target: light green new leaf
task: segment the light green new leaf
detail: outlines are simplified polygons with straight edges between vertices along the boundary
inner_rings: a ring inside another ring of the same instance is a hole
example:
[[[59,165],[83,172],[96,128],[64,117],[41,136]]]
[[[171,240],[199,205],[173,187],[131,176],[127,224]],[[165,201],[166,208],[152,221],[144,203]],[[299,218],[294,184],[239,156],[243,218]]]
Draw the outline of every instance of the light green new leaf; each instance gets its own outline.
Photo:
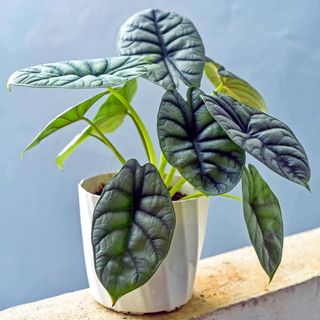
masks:
[[[104,133],[109,133],[115,131],[122,123],[127,113],[127,109],[123,105],[112,93],[100,107],[92,122]],[[95,130],[91,126],[87,126],[83,131],[75,136],[64,148],[58,155],[56,159],[56,162],[60,169],[62,168],[65,161],[79,145],[87,139],[90,135],[95,134]],[[130,102],[133,98],[136,92],[137,88],[137,80],[132,80],[128,82],[121,88],[116,89],[126,100]]]
[[[211,58],[206,57],[204,71],[207,77],[210,81],[216,88],[221,84],[223,83],[221,77],[219,73],[219,71],[224,70],[224,67],[210,59]]]
[[[204,70],[206,75],[211,82],[216,88],[219,87],[219,92],[224,93],[234,98],[243,103],[264,112],[268,111],[267,110],[266,105],[263,98],[258,91],[254,88],[247,82],[234,74],[228,71],[221,65],[217,63],[209,58],[206,58],[206,61]]]
[[[23,152],[22,155],[27,151],[39,144],[42,140],[56,131],[82,119],[85,114],[93,105],[97,101],[105,95],[109,93],[108,91],[104,91],[86,100],[75,106],[68,109],[59,115],[48,124],[33,140],[26,148]]]
[[[123,167],[118,174],[107,183],[95,208],[93,214],[92,241],[96,274],[110,295],[114,304],[122,296],[146,283],[156,271],[167,254],[170,246],[175,226],[175,214],[169,193],[163,181],[156,168],[151,164],[140,166],[136,160],[130,159]]]
[[[245,219],[251,241],[261,264],[271,281],[281,261],[283,246],[283,224],[280,206],[276,197],[266,182],[262,178],[255,167],[250,164],[243,174],[242,181],[243,203],[243,207]]]
[[[55,88],[65,88],[78,89],[95,88],[116,87],[139,77],[157,69],[157,65],[151,63],[149,58],[141,57],[117,57],[83,60],[69,61],[44,64],[27,68],[17,71],[11,75],[8,81],[8,90],[11,85],[32,87]]]

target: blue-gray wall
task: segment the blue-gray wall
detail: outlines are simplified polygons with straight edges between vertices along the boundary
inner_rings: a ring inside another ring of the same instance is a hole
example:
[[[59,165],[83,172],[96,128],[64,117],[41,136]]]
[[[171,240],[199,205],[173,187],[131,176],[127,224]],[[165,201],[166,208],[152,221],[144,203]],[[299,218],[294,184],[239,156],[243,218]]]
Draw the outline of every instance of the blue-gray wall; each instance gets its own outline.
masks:
[[[0,309],[69,291],[87,287],[82,251],[76,185],[81,178],[118,168],[117,161],[105,148],[94,141],[87,141],[66,163],[64,172],[60,172],[54,162],[55,155],[83,126],[76,125],[54,135],[20,160],[19,154],[36,133],[53,117],[64,109],[91,95],[93,91],[37,90],[14,88],[11,96],[6,90],[6,79],[16,69],[36,64],[61,60],[116,56],[115,44],[118,27],[135,11],[153,6],[178,12],[194,21],[205,42],[207,54],[252,83],[262,92],[272,114],[282,119],[293,128],[308,153],[313,172],[311,184],[314,193],[309,193],[301,187],[290,183],[261,167],[264,176],[278,195],[282,205],[286,235],[320,226],[320,171],[319,167],[320,105],[320,36],[320,0],[283,1],[269,0],[198,1],[190,0],[178,1],[166,0],[160,1],[98,1],[0,0],[0,92],[1,96],[0,121]],[[211,200],[208,230],[203,255],[206,256],[247,245],[248,239],[239,203],[218,197]],[[162,90],[144,81],[140,81],[140,90],[133,103],[142,116],[155,139],[155,116]],[[110,137],[127,157],[137,157],[141,162],[145,160],[134,129],[127,120],[121,130]],[[204,81],[204,88],[210,90],[209,84]]]

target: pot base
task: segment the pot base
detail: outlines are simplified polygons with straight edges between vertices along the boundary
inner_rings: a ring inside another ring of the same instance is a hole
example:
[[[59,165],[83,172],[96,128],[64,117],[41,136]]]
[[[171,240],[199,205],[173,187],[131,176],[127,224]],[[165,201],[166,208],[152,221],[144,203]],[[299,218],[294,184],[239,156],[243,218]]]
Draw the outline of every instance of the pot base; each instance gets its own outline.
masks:
[[[178,310],[188,303],[190,300],[185,303],[185,304],[178,306],[172,309],[167,310],[163,310],[155,312],[138,312],[124,311],[118,310],[113,307],[106,306],[96,301],[97,303],[103,307],[119,314],[129,315],[138,316],[144,315],[153,316],[153,315],[155,316],[168,313],[174,312]]]

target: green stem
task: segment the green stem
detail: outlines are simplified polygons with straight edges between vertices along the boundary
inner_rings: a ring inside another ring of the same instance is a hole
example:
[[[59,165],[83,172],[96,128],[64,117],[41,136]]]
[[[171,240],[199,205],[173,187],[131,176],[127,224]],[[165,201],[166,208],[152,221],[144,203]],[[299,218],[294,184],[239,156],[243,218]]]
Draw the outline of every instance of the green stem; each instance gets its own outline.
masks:
[[[150,162],[151,163],[156,166],[157,164],[156,156],[152,141],[147,130],[138,114],[132,106],[118,91],[113,88],[108,87],[107,89],[124,105],[129,112],[131,117],[133,120],[138,130],[139,134],[141,138]]]
[[[193,194],[187,195],[185,196],[180,199],[181,200],[187,200],[196,198],[204,196],[207,196],[201,192],[198,192]]]
[[[167,161],[162,152],[161,153],[159,163],[159,165],[158,170],[161,177],[164,177],[165,169],[167,165],[168,162]]]
[[[199,192],[185,196],[179,200],[187,200],[196,198],[204,196],[208,196],[206,195],[205,194],[201,192]],[[222,194],[218,196],[220,196],[225,197],[242,202],[242,201],[241,197],[236,196],[231,194]]]
[[[220,194],[219,196],[225,197],[235,200],[242,202],[242,198],[231,194]]]
[[[165,181],[164,181],[167,187],[169,187],[171,183],[175,173],[176,169],[173,167],[171,167],[171,168],[166,176]]]
[[[151,163],[150,153],[148,147],[148,146],[141,130],[141,129],[136,121],[136,120],[130,112],[127,113],[130,118],[131,118],[137,129],[145,150],[148,159]]]
[[[181,178],[178,182],[174,184],[174,186],[170,189],[170,193],[169,191],[171,197],[173,197],[175,193],[179,191],[182,186],[186,183],[186,179],[185,178]]]
[[[107,147],[111,149],[121,163],[121,164],[125,164],[126,161],[120,153],[116,148],[110,141],[109,139],[105,137],[105,136],[99,128],[89,119],[85,117],[81,118],[88,123],[98,134],[100,136],[96,136],[100,141],[104,143]]]
[[[219,86],[215,88],[215,90],[216,92],[220,92],[223,87],[223,83],[222,82],[218,85]]]

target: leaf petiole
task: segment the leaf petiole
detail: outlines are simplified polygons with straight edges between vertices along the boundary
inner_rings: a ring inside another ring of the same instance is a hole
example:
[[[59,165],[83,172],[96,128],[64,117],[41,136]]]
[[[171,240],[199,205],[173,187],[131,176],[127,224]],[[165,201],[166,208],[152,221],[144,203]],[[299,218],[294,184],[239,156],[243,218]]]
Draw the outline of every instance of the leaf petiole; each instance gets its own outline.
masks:
[[[171,167],[167,175],[166,176],[164,181],[167,187],[169,187],[171,183],[173,178],[176,171],[176,168],[175,167]]]
[[[204,196],[207,197],[207,195],[201,192],[196,192],[196,193],[185,196],[179,200],[187,200],[196,198]],[[231,194],[225,193],[227,194],[220,194],[219,196],[225,197],[242,202],[242,198]]]
[[[194,194],[187,195],[181,198],[180,200],[187,200],[194,199],[199,197],[206,196],[206,195],[201,192],[196,192],[198,193],[192,193]]]
[[[171,197],[173,197],[175,193],[179,191],[182,186],[186,183],[186,179],[185,178],[181,178],[178,182],[174,184],[174,185],[170,190],[169,192]]]
[[[226,197],[230,199],[231,199],[242,202],[242,198],[228,193],[224,193],[226,194],[221,194],[218,196]]]
[[[121,163],[121,164],[125,164],[126,161],[120,153],[116,148],[110,141],[109,139],[105,137],[105,136],[97,126],[89,119],[85,117],[82,117],[82,120],[86,121],[98,134],[98,136],[94,134],[89,134],[92,136],[98,139],[102,142],[110,149],[111,149]]]
[[[222,82],[216,87],[215,91],[218,92],[222,91],[221,90],[224,86]]]
[[[168,162],[167,161],[162,152],[161,153],[159,162],[159,166],[158,169],[159,173],[162,178],[164,177],[165,169],[167,165]]]
[[[107,87],[107,88],[124,106],[128,111],[131,118],[136,126],[142,141],[149,160],[152,164],[156,166],[157,164],[156,156],[152,141],[147,130],[138,114],[132,106],[118,91],[113,88]]]

